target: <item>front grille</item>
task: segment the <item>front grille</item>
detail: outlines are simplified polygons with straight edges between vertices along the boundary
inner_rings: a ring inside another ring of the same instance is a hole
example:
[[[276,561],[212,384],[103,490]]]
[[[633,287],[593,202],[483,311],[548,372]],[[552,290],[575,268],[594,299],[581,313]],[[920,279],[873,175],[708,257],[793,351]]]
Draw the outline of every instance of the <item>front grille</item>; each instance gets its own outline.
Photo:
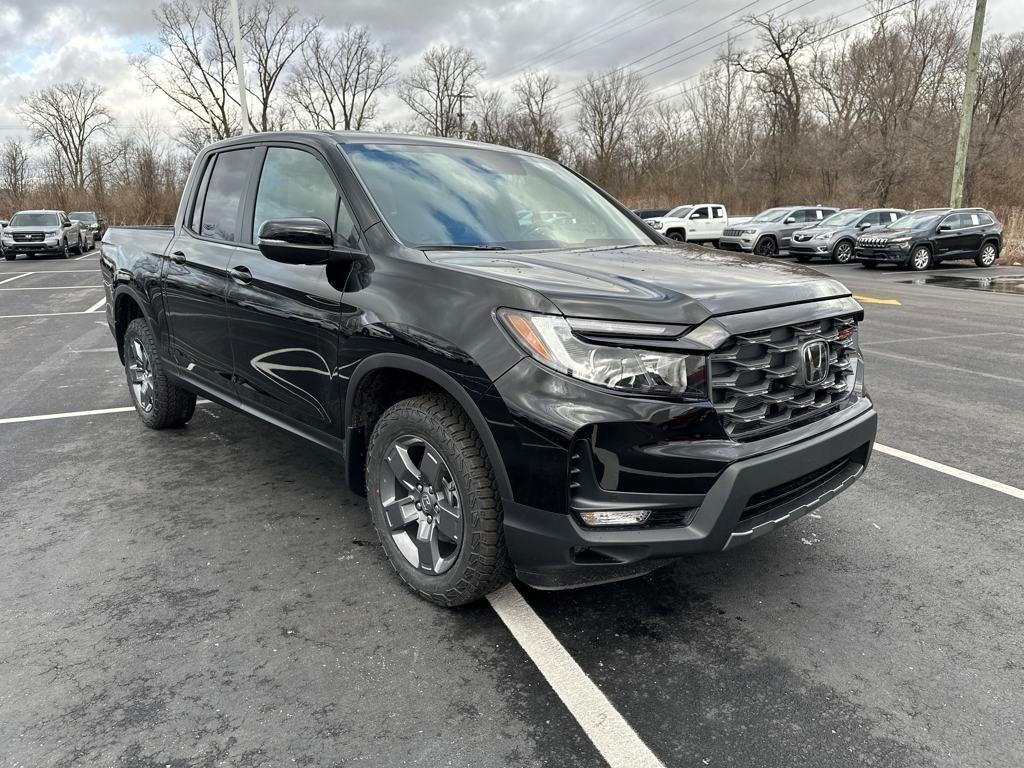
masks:
[[[40,232],[41,233],[13,233],[13,240],[16,242],[40,242],[44,240],[44,234]]]
[[[805,234],[795,234],[792,238],[794,242],[807,242],[811,240],[812,236]]]
[[[877,237],[867,237],[863,238],[859,238],[856,245],[863,247],[886,247],[889,241],[885,238]]]
[[[850,462],[850,456],[845,456],[837,460],[806,474],[784,483],[762,491],[750,497],[740,517],[740,521],[744,521],[792,500],[824,484],[842,472]]]
[[[731,228],[723,230],[723,236],[730,237],[737,237],[742,236],[743,230],[734,228]]]
[[[743,439],[787,428],[794,423],[831,410],[849,397],[854,388],[856,359],[859,355],[856,344],[856,322],[851,318],[826,318],[821,320],[732,336],[726,346],[710,355],[712,401],[722,420],[726,433],[735,439]],[[806,384],[801,355],[804,345],[813,340],[825,341],[829,352],[828,371],[824,380],[817,384]]]

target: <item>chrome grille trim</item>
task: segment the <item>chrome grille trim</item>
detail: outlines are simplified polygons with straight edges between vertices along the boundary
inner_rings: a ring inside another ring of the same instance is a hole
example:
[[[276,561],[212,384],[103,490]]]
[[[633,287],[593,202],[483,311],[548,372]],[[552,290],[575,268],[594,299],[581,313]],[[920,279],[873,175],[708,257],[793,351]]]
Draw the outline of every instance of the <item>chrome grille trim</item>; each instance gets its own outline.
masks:
[[[712,403],[719,414],[726,432],[731,437],[740,439],[786,427],[789,423],[832,409],[848,398],[853,391],[859,354],[856,344],[856,321],[849,317],[832,317],[821,320],[735,335],[721,348],[710,355]],[[823,382],[813,385],[805,384],[800,357],[802,345],[815,339],[827,342],[829,349],[829,373]]]
[[[730,237],[736,237],[741,236],[743,230],[735,228],[728,228],[723,231],[723,236]]]

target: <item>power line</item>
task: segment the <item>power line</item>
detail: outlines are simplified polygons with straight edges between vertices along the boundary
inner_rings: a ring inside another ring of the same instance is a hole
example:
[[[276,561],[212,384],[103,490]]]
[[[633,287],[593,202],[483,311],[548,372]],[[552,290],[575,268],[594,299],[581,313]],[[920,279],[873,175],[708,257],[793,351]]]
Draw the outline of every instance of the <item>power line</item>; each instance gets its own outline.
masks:
[[[596,35],[621,22],[645,12],[668,0],[647,0],[638,7],[607,20],[573,36],[573,38],[530,57],[521,63],[505,69],[497,75],[493,75],[490,79],[499,79],[513,72],[524,70],[537,64],[542,60],[574,46]]]

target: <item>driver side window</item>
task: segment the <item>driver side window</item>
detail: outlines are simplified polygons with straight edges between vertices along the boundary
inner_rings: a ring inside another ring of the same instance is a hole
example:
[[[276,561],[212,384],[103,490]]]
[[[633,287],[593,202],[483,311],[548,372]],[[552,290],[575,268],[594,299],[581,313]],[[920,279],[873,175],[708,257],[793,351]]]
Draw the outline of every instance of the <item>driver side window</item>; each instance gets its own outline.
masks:
[[[354,219],[339,193],[332,176],[315,156],[303,150],[284,147],[270,147],[267,151],[257,191],[253,224],[253,243],[257,242],[261,226],[268,220],[294,218],[317,218],[327,223],[339,235],[351,245],[357,244]]]

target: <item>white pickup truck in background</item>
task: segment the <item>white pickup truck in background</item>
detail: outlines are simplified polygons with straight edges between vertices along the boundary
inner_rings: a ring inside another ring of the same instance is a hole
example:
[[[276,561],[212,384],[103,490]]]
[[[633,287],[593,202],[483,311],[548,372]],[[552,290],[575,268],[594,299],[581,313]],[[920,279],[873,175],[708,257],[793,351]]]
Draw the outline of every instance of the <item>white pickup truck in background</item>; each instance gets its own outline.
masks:
[[[664,216],[644,219],[652,228],[671,239],[681,242],[717,242],[722,236],[725,229],[738,223],[749,220],[750,216],[736,217],[729,217],[725,205],[701,203],[677,206]]]

